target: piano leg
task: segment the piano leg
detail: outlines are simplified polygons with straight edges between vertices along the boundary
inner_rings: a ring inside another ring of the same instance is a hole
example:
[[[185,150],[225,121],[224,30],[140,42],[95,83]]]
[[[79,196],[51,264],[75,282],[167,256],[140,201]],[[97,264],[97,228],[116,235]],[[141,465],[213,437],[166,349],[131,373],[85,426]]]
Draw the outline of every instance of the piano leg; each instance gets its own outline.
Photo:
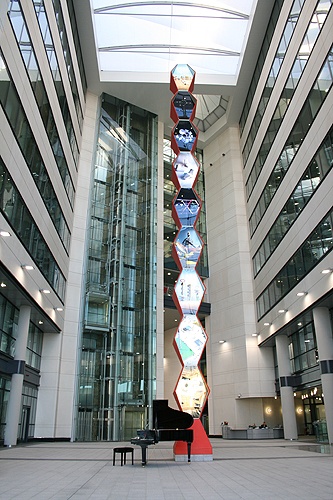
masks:
[[[145,466],[147,462],[146,455],[147,457],[147,445],[141,445],[142,451],[142,466]]]
[[[188,462],[191,462],[191,442],[188,442],[187,444],[188,458]]]

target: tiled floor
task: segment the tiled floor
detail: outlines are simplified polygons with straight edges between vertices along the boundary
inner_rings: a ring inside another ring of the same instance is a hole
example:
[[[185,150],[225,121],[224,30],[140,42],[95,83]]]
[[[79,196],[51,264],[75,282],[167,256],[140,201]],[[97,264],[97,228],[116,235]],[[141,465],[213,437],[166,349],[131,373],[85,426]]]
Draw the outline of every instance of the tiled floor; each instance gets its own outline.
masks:
[[[171,443],[160,443],[148,448],[148,462],[146,467],[141,467],[141,448],[135,447],[133,466],[130,460],[121,468],[119,460],[112,466],[113,446],[129,446],[129,443],[39,443],[0,449],[0,499],[7,500],[15,499],[24,500],[114,499],[189,500],[207,499],[286,500],[290,499],[333,500],[333,451],[331,447],[304,441],[265,440],[255,441],[235,441],[212,438],[213,462],[174,462]]]

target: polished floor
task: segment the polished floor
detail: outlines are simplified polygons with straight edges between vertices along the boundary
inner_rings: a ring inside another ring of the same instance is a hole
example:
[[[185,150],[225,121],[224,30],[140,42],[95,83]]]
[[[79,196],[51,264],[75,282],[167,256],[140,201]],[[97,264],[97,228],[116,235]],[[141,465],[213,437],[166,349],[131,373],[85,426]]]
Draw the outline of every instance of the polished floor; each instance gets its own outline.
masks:
[[[287,500],[292,499],[333,500],[333,449],[327,445],[321,445],[303,440],[296,441],[270,440],[249,441],[212,438],[213,461],[203,462],[175,462],[173,458],[172,443],[160,443],[149,448],[147,467],[141,467],[141,448],[134,446],[134,466],[129,459],[125,466],[120,466],[120,457],[113,467],[113,448],[117,446],[130,446],[130,443],[83,443],[43,442],[0,449],[0,499],[6,500],[19,499],[49,500],[90,499],[98,500],[115,499],[187,500],[216,499],[236,500],[243,499]]]

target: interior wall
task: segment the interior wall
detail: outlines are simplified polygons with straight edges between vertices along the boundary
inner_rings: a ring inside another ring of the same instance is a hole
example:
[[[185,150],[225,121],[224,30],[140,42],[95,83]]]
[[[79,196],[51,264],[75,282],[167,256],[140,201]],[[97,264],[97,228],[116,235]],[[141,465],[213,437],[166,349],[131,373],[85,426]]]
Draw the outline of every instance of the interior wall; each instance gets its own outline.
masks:
[[[259,421],[264,419],[262,397],[274,397],[275,393],[273,356],[271,348],[259,349],[257,338],[252,335],[256,333],[256,319],[251,256],[250,257],[248,222],[244,189],[243,166],[240,148],[238,127],[230,127],[204,149],[205,186],[206,196],[207,230],[207,243],[209,263],[209,278],[206,282],[207,286],[208,300],[211,304],[211,315],[206,321],[206,328],[209,338],[207,349],[208,383],[210,388],[209,407],[209,431],[211,435],[220,434],[221,421],[227,420],[232,427],[244,428],[250,424],[249,415]]]

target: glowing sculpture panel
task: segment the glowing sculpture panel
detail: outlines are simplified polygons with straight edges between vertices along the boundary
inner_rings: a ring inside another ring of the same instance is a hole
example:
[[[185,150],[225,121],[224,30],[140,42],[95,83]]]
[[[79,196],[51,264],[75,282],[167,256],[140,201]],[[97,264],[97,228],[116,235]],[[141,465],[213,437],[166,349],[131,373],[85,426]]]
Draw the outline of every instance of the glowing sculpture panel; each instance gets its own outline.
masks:
[[[182,365],[182,370],[175,388],[174,395],[180,408],[198,419],[201,415],[209,393],[208,387],[199,367],[200,360],[207,341],[206,333],[199,320],[197,314],[205,292],[205,287],[196,269],[203,247],[203,242],[195,227],[199,216],[202,203],[194,188],[199,173],[200,165],[194,155],[195,148],[197,143],[198,131],[191,121],[195,116],[196,100],[191,93],[193,89],[195,73],[188,65],[177,65],[171,73],[171,80],[170,87],[174,95],[171,104],[171,117],[175,123],[172,133],[171,146],[177,156],[172,166],[172,180],[178,191],[173,201],[172,208],[173,217],[179,229],[173,245],[173,256],[180,271],[179,277],[174,288],[173,298],[182,318],[174,339],[174,346]]]

